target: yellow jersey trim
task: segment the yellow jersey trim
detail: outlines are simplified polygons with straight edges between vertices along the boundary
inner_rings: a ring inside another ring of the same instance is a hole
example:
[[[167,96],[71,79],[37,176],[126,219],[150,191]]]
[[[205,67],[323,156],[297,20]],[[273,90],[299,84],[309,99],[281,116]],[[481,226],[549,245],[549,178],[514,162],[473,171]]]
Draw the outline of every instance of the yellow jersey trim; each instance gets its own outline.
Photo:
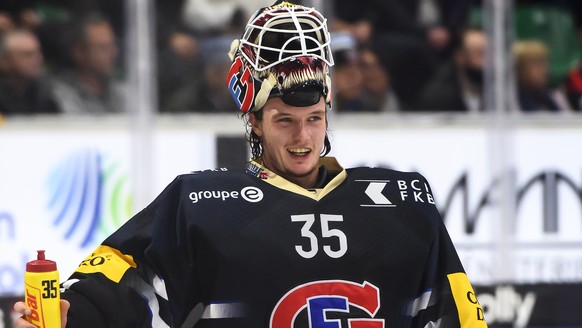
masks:
[[[99,245],[94,251],[94,252],[83,261],[76,270],[78,272],[87,274],[94,273],[102,273],[109,279],[119,284],[119,282],[125,273],[130,267],[137,268],[137,265],[134,261],[131,255],[122,254],[119,250],[103,245]]]
[[[482,308],[478,300],[466,274],[462,272],[447,275],[453,296],[457,309],[461,328],[486,328],[487,326],[486,321],[485,321]]]
[[[320,200],[342,183],[347,177],[347,173],[343,167],[342,168],[334,157],[324,157],[319,159],[319,164],[325,166],[331,174],[337,173],[331,181],[326,184],[323,188],[311,189],[306,189],[286,179],[264,167],[259,161],[251,161],[251,164],[257,167],[261,170],[264,181],[278,188],[286,190],[312,199],[318,201]]]

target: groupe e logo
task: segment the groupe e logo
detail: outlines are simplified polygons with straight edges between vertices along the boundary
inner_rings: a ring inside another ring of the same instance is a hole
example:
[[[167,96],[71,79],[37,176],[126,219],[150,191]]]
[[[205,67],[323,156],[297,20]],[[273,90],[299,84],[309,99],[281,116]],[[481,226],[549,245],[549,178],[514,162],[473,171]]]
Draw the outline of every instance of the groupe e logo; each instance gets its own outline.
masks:
[[[197,203],[203,200],[217,199],[218,200],[225,201],[228,199],[238,199],[239,197],[250,203],[255,203],[260,202],[263,198],[264,194],[259,188],[251,186],[247,186],[238,191],[214,190],[210,190],[196,191],[189,193],[189,198],[193,203]]]

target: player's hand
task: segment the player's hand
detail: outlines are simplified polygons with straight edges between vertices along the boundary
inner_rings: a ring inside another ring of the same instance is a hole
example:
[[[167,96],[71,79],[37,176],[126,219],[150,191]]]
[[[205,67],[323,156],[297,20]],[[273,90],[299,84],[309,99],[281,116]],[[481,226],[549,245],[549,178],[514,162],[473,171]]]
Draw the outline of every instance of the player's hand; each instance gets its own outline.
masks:
[[[31,311],[24,302],[21,301],[14,304],[14,308],[15,312],[22,315],[16,319],[14,323],[14,328],[36,328],[36,326],[25,320],[24,317],[26,315],[30,315]],[[70,307],[70,303],[65,300],[60,300],[61,320],[61,327],[65,328],[67,321],[67,314]]]

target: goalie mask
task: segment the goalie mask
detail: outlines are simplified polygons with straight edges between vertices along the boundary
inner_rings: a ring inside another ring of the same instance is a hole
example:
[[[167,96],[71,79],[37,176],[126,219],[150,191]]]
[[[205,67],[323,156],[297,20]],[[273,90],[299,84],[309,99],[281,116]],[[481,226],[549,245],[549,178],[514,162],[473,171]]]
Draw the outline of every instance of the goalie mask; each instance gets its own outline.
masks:
[[[281,97],[285,103],[295,106],[309,106],[318,103],[322,94],[329,107],[331,103],[331,80],[329,75],[333,60],[330,47],[330,35],[327,29],[326,20],[317,10],[287,2],[278,2],[274,5],[260,9],[248,22],[242,38],[233,41],[229,55],[233,62],[226,80],[227,85],[235,102],[243,113],[261,109],[269,97]]]

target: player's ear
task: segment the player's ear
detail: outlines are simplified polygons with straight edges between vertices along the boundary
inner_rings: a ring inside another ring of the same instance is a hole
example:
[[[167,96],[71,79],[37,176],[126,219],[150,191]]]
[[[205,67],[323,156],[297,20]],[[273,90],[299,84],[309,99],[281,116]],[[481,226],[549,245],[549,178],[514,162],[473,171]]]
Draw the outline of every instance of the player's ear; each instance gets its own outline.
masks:
[[[257,114],[259,114],[256,112],[252,112],[248,114],[250,119],[251,127],[254,133],[259,137],[263,136],[262,135],[262,119],[259,118]]]

